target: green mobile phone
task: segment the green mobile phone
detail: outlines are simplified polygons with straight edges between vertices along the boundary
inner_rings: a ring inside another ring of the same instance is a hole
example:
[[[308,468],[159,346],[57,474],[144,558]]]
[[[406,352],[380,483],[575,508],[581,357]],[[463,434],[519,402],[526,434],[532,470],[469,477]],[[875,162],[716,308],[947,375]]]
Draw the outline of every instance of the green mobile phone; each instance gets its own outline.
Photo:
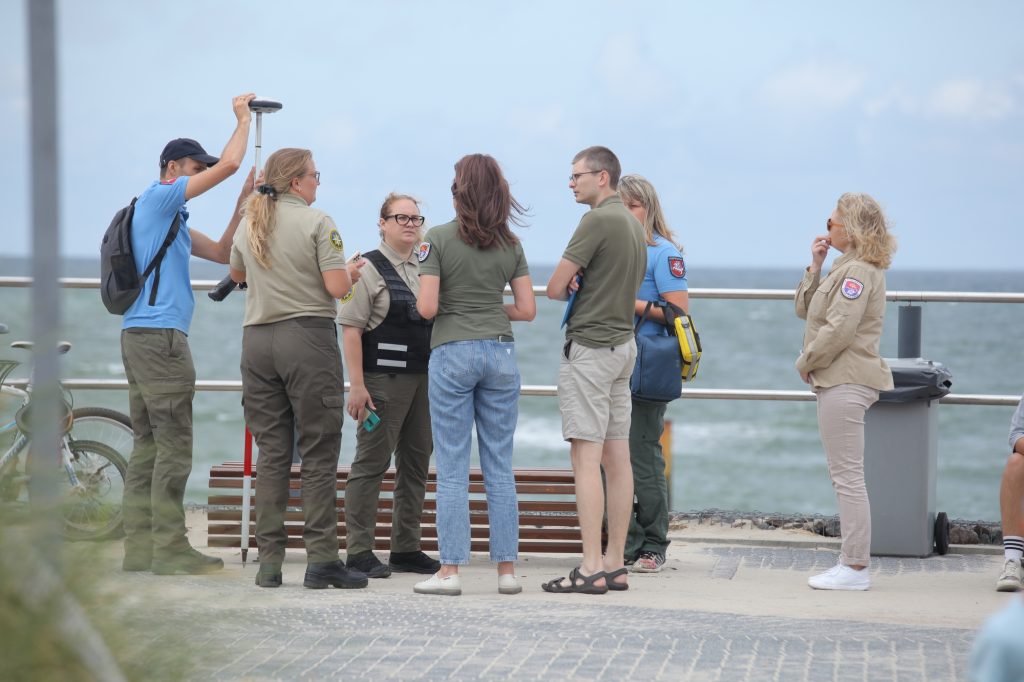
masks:
[[[380,419],[374,411],[367,409],[366,416],[362,425],[367,432],[372,432],[380,423]]]

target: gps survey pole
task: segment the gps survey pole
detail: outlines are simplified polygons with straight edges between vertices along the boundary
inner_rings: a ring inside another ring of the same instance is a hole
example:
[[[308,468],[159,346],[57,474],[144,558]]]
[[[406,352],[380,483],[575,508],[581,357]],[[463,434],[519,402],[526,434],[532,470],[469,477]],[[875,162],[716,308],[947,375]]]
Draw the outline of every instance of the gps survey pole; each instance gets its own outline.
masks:
[[[262,115],[265,113],[273,113],[280,110],[283,105],[279,102],[268,100],[255,99],[249,102],[250,111],[256,114],[255,147],[255,158],[254,163],[256,171],[254,174],[254,189],[259,176],[260,171],[261,155]]]
[[[255,189],[259,180],[261,159],[262,115],[266,113],[274,113],[283,107],[282,103],[270,100],[256,99],[249,102],[250,111],[254,113],[256,117],[255,150],[253,183],[253,189]],[[236,288],[236,284],[228,275],[212,289],[208,293],[209,298],[217,302],[221,301]]]
[[[243,567],[245,566],[248,552],[251,509],[252,451],[252,436],[247,426],[245,432],[243,468],[242,517],[240,540],[240,545]],[[255,149],[253,185],[254,190],[259,179],[261,167],[261,160],[262,114],[275,112],[283,108],[281,103],[268,100],[256,100],[249,102],[249,108],[256,116]],[[221,289],[225,281],[231,284],[230,288],[225,291],[224,297],[235,287],[229,275],[225,280],[218,285],[217,289]]]

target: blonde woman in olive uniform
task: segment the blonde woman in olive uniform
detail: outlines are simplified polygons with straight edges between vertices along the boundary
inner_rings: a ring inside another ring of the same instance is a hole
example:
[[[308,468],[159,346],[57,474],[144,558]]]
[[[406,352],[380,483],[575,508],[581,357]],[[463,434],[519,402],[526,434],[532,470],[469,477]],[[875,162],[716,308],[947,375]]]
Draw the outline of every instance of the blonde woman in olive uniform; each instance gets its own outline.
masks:
[[[284,523],[295,434],[301,459],[302,493],[305,524],[303,536],[308,562],[304,585],[311,588],[356,588],[368,585],[364,574],[348,571],[338,557],[336,478],[343,414],[343,375],[335,325],[336,299],[344,295],[359,277],[360,263],[346,264],[342,239],[330,215],[310,207],[315,200],[320,177],[309,150],[285,148],[267,158],[263,182],[245,204],[245,220],[235,234],[230,259],[232,280],[247,282],[241,364],[244,416],[259,448],[256,485],[256,534],[260,563],[256,584],[262,587],[279,587],[287,539]]]
[[[882,391],[893,388],[892,372],[878,353],[885,311],[885,272],[897,247],[879,204],[867,194],[849,193],[842,195],[827,222],[828,234],[815,237],[811,247],[812,261],[794,296],[797,316],[807,320],[802,351],[795,365],[802,378],[816,394],[820,433],[838,503],[842,535],[841,559],[835,567],[807,580],[814,589],[865,590],[870,587],[869,567],[871,538],[870,506],[864,480],[864,414]],[[834,262],[828,275],[821,278],[821,267],[830,246],[844,254]]]
[[[440,563],[421,552],[421,520],[432,442],[428,394],[428,368],[432,322],[421,317],[416,309],[416,297],[419,291],[419,247],[424,219],[414,198],[392,192],[381,206],[378,224],[382,239],[378,249],[364,254],[366,263],[360,281],[342,301],[337,320],[342,326],[344,354],[350,380],[347,413],[362,426],[370,409],[381,419],[374,431],[358,428],[356,453],[346,485],[347,566],[374,578],[387,578],[392,571],[432,574],[440,569]],[[381,482],[394,454],[396,470],[389,564],[385,565],[374,555],[374,537]]]

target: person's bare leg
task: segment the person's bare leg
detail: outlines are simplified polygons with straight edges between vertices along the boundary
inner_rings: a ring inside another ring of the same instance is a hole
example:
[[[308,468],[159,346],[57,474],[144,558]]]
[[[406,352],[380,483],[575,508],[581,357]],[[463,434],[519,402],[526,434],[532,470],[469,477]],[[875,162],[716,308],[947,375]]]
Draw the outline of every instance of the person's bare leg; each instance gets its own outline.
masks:
[[[604,510],[604,490],[602,482],[600,468],[602,456],[602,444],[573,438],[571,446],[571,457],[574,474],[577,507],[583,546],[583,557],[580,567],[581,574],[589,576],[603,571],[603,564],[601,552],[601,533]],[[599,587],[605,584],[602,578],[593,584]]]
[[[1002,531],[1004,536],[1024,536],[1024,455],[1015,451],[1010,455],[1003,473],[1000,489],[1000,504]]]
[[[608,541],[603,563],[603,570],[610,572],[623,567],[624,549],[629,527],[634,495],[632,470],[628,440],[610,440],[605,442],[602,455],[602,465],[606,476],[607,494]],[[623,575],[615,579],[616,584],[624,584],[628,581]]]
[[[450,576],[459,574],[459,565],[455,564],[442,564],[441,569],[438,571],[437,576],[442,579],[446,578]]]

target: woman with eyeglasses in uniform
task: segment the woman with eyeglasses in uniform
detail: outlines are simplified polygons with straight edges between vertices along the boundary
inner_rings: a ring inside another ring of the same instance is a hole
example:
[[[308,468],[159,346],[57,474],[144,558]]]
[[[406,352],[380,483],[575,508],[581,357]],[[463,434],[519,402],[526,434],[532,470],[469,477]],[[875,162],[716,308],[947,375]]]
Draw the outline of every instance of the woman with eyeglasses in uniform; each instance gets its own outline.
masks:
[[[423,318],[434,319],[429,367],[429,394],[438,481],[437,498],[437,523],[442,567],[436,574],[414,586],[416,593],[454,596],[461,593],[459,567],[470,561],[471,538],[468,494],[472,430],[475,423],[487,500],[490,559],[497,564],[499,594],[518,594],[522,589],[513,572],[518,555],[518,509],[512,460],[520,385],[511,321],[532,321],[536,310],[531,280],[522,244],[509,228],[525,210],[513,197],[497,162],[490,156],[475,153],[457,161],[452,189],[456,219],[429,231],[423,244],[418,309]],[[505,304],[503,296],[506,285],[510,285],[514,302]]]
[[[241,361],[244,417],[260,451],[256,464],[256,538],[261,562],[255,581],[259,587],[273,588],[282,585],[281,569],[288,540],[285,521],[294,446],[300,455],[307,568],[303,585],[309,588],[360,588],[368,585],[365,574],[348,571],[338,556],[336,479],[343,417],[343,375],[335,325],[336,303],[358,280],[362,262],[346,263],[341,236],[330,215],[314,208],[320,177],[309,149],[287,148],[272,153],[265,164],[263,179],[244,206],[244,219],[234,236],[230,259],[230,276],[236,282],[247,282]]]
[[[342,300],[337,319],[342,328],[344,356],[351,382],[346,411],[358,423],[356,452],[346,486],[347,567],[364,573],[371,578],[387,578],[392,571],[434,574],[441,564],[421,551],[421,521],[429,462],[432,451],[427,372],[430,353],[431,321],[423,318],[415,308],[419,287],[419,249],[424,221],[415,198],[393,192],[382,202],[378,223],[381,241],[377,249],[362,255],[366,263],[360,280]],[[396,469],[389,558],[387,566],[373,554],[381,482],[393,455]]]
[[[806,320],[802,352],[795,363],[799,374],[816,395],[820,435],[827,457],[829,472],[838,503],[842,538],[840,561],[830,570],[807,579],[811,588],[827,590],[867,590],[870,586],[869,572],[871,537],[870,505],[864,479],[864,415],[882,391],[894,388],[891,371],[879,354],[886,299],[885,271],[890,265],[896,245],[881,207],[870,195],[859,193],[842,194],[827,222],[827,234],[814,237],[811,248],[812,261],[795,293],[796,316]],[[834,262],[828,274],[822,278],[821,269],[829,247],[844,254]]]

